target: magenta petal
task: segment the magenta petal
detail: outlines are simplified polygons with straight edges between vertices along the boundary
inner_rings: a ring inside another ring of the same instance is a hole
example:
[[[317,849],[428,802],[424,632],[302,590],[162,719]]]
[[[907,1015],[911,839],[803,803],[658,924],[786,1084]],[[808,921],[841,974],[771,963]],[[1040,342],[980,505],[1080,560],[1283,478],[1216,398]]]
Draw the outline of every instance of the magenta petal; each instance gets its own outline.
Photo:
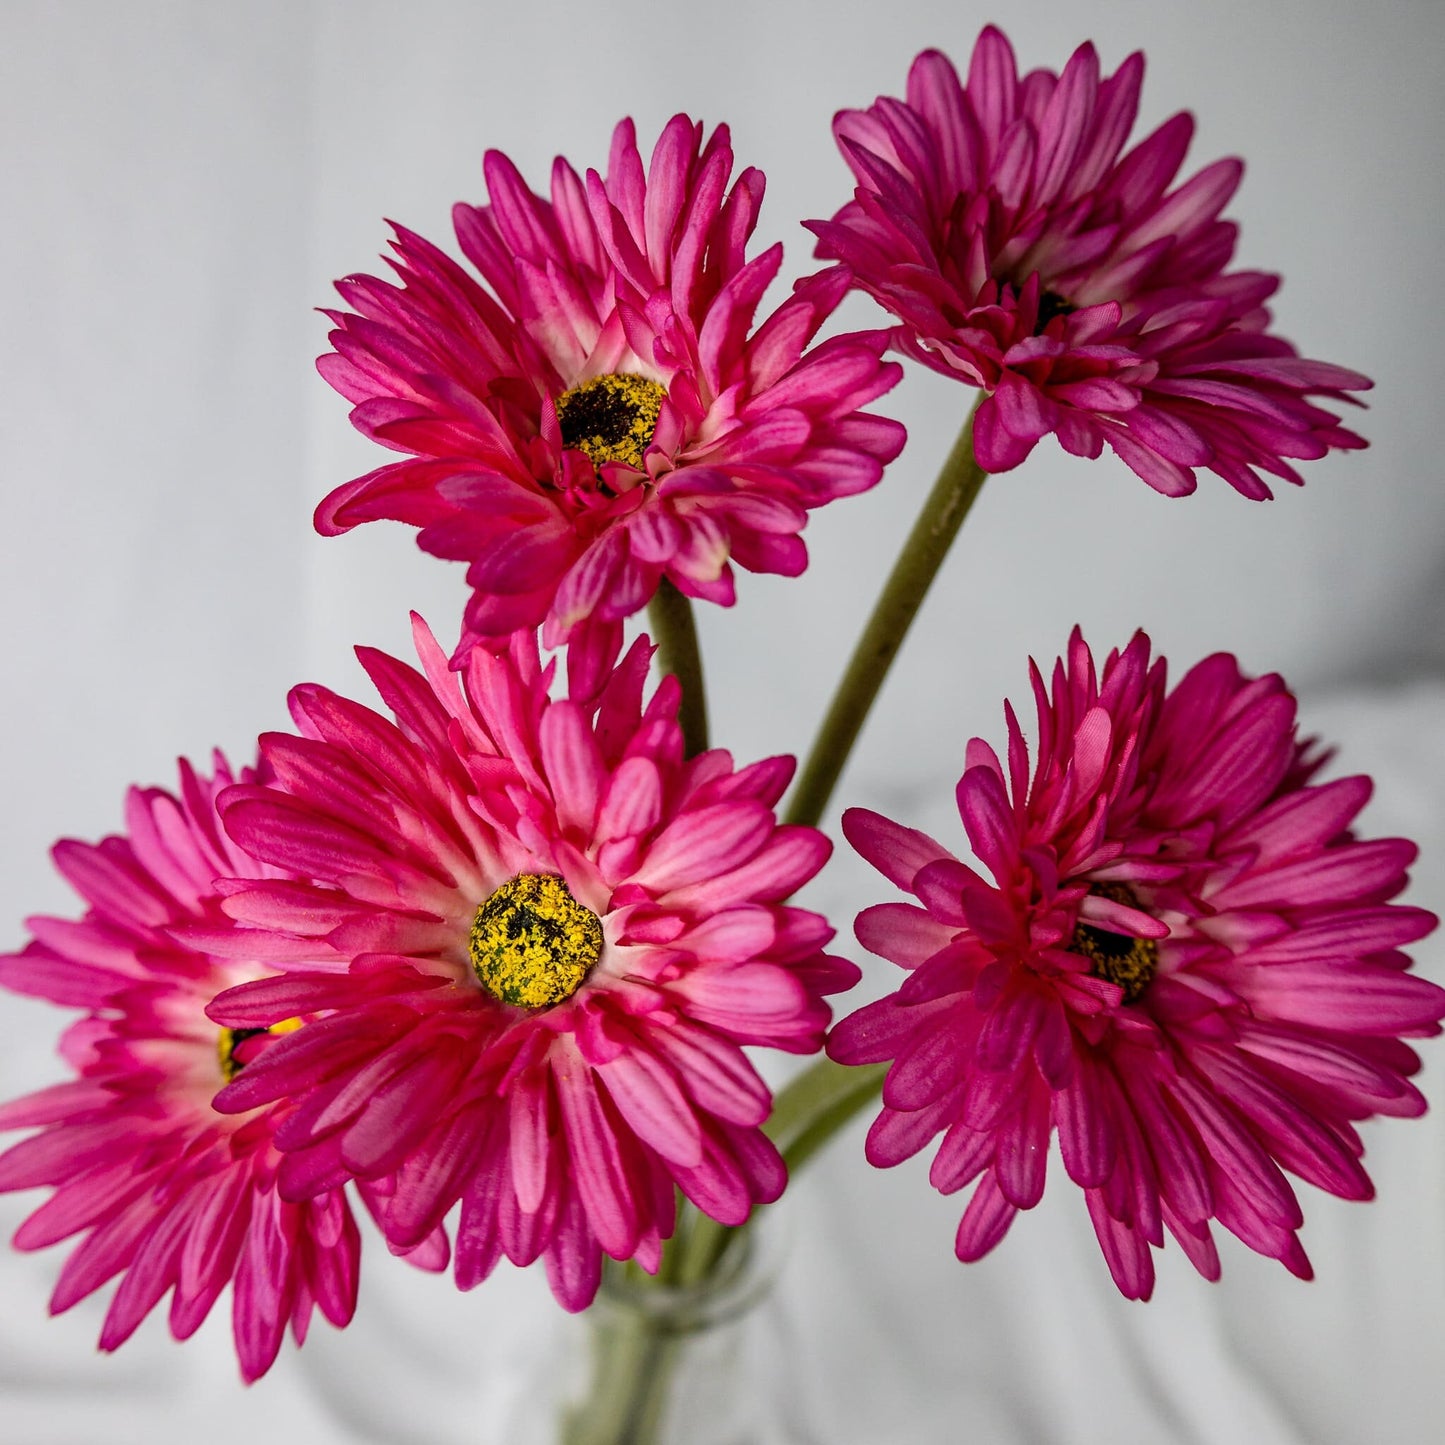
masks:
[[[971,1262],[980,1259],[1001,1241],[1018,1211],[1003,1195],[999,1189],[992,1173],[986,1173],[976,1188],[960,1221],[955,1239],[955,1251],[960,1261]]]
[[[1137,1230],[1110,1215],[1099,1190],[1086,1190],[1086,1201],[1095,1232],[1116,1286],[1127,1299],[1147,1300],[1152,1293],[1155,1276],[1148,1243]]]
[[[829,856],[831,846],[825,836],[811,828],[784,825],[775,830],[770,841],[766,843],[744,864],[710,879],[670,890],[665,899],[669,906],[718,910],[746,901],[776,902],[785,898],[818,872]]]
[[[1051,1131],[1049,1090],[1037,1082],[1027,1093],[1007,1126],[997,1131],[993,1170],[993,1176],[1000,1191],[1011,1204],[1021,1209],[1033,1208],[1042,1196],[1044,1187],[1049,1136]]]
[[[569,1193],[567,1210],[545,1257],[547,1276],[556,1299],[569,1311],[578,1312],[589,1307],[595,1296],[601,1280],[601,1254],[596,1244],[586,1235],[581,1206],[574,1191]]]
[[[761,1124],[771,1108],[771,1094],[738,1046],[699,1028],[680,1025],[660,1031],[653,1042],[657,1051],[670,1061],[684,1081],[689,1096],[703,1109],[728,1123],[750,1126]]]
[[[1071,1179],[1082,1188],[1094,1188],[1103,1183],[1114,1164],[1116,1149],[1116,1136],[1106,1101],[1092,1085],[1090,1068],[1081,1061],[1069,1084],[1055,1096],[1054,1111],[1063,1163]]]
[[[702,1162],[703,1148],[698,1121],[673,1074],[660,1061],[637,1049],[598,1067],[598,1073],[625,1121],[631,1126],[641,1140],[671,1162],[691,1169]]]
[[[980,405],[975,415],[973,436],[975,456],[981,468],[990,474],[998,474],[1013,470],[1027,459],[1037,441],[1037,436],[1021,436],[1009,430],[994,397],[988,397]]]
[[[971,1183],[992,1161],[995,1139],[991,1132],[973,1130],[960,1121],[955,1121],[948,1129],[930,1168],[929,1180],[943,1194],[953,1193]]]
[[[904,828],[863,807],[845,810],[842,820],[843,834],[856,851],[900,888],[912,889],[914,875],[927,864],[950,856],[948,852],[926,835],[914,829]]]
[[[948,1119],[957,1106],[956,1090],[917,1110],[895,1110],[884,1105],[870,1127],[865,1142],[865,1157],[870,1164],[878,1168],[892,1167],[916,1154],[934,1139],[947,1125]]]
[[[871,952],[907,968],[916,967],[952,942],[954,930],[932,918],[926,911],[910,904],[891,903],[876,905],[861,912],[855,921],[855,932],[860,943]]]
[[[615,1258],[628,1258],[636,1248],[638,1224],[620,1143],[602,1108],[589,1070],[576,1076],[557,1074],[554,1064],[554,1079],[577,1190],[591,1229],[601,1247]]]
[[[771,811],[759,804],[735,803],[700,809],[666,828],[654,841],[645,864],[634,874],[636,881],[658,894],[743,866],[754,855],[775,829]]]
[[[903,1042],[909,1038],[928,1014],[923,1009],[902,1009],[891,996],[862,1007],[835,1025],[828,1036],[828,1055],[840,1063],[858,1065],[893,1060]]]
[[[704,1135],[704,1159],[699,1166],[691,1168],[679,1166],[671,1170],[682,1192],[703,1212],[724,1225],[735,1227],[745,1222],[751,1210],[753,1195],[749,1175],[721,1135]],[[771,1158],[777,1160],[776,1151],[771,1151]]]
[[[977,767],[967,770],[958,786],[957,797],[960,814],[975,854],[987,866],[997,879],[1006,876],[1011,869],[1016,855],[1016,830],[1002,780],[992,767]]]

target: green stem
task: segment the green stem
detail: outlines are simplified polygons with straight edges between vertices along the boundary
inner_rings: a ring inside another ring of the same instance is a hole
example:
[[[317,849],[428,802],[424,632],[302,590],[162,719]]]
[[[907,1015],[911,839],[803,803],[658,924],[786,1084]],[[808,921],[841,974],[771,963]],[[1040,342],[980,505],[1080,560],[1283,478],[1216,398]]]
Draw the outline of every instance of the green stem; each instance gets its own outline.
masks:
[[[710,1274],[734,1235],[748,1226],[728,1227],[698,1210],[680,1253],[678,1277],[682,1286],[696,1285]]]
[[[973,452],[973,415],[971,410],[898,557],[844,673],[794,791],[785,821],[815,826],[821,818],[882,683],[937,572],[987,475],[978,465]]]
[[[974,458],[970,411],[880,595],[834,698],[795,790],[786,821],[813,825],[818,822],[896,653],[986,476]],[[823,1057],[797,1076],[779,1095],[765,1128],[793,1173],[880,1093],[886,1066],[846,1067]],[[650,608],[664,670],[678,676],[684,687],[684,729],[691,753],[706,745],[705,718],[699,720],[700,734],[688,731],[688,699],[694,698],[701,713],[702,686],[695,634],[687,601],[665,578]],[[676,1233],[666,1248],[658,1279],[685,1287],[708,1277],[736,1232],[682,1203]]]
[[[584,1406],[572,1410],[562,1421],[562,1445],[653,1445],[663,1417],[678,1343],[645,1313],[622,1309],[593,1326],[592,1386]]]
[[[649,621],[662,672],[676,677],[682,688],[682,699],[679,715],[687,756],[693,756],[708,749],[708,721],[700,649],[690,601],[664,576],[649,606]]]
[[[797,1076],[780,1092],[764,1129],[782,1154],[791,1177],[841,1128],[879,1096],[887,1064],[849,1067],[822,1056]],[[678,1234],[681,1241],[674,1279],[683,1286],[693,1285],[710,1275],[737,1230],[723,1225],[689,1206],[690,1225]]]
[[[725,1324],[728,1315],[718,1313],[719,1291],[736,1286],[747,1264],[750,1241],[740,1238],[731,1256],[714,1260],[705,1277],[689,1285],[664,1286],[614,1262],[607,1262],[602,1293],[591,1317],[592,1379],[585,1403],[568,1410],[562,1421],[562,1445],[658,1445],[668,1414],[679,1366],[686,1367],[686,1356],[696,1339],[711,1326]],[[727,1241],[743,1231],[725,1230]]]
[[[772,1114],[763,1128],[783,1155],[791,1176],[836,1132],[879,1096],[888,1065],[883,1063],[860,1066],[844,1066],[823,1055],[794,1078],[777,1096]]]

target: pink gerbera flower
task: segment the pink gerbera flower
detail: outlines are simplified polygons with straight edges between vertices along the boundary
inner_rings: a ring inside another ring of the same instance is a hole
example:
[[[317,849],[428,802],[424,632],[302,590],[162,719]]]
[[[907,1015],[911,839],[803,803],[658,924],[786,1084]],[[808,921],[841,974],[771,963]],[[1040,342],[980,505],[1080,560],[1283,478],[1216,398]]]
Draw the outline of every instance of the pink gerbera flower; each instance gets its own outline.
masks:
[[[335,1010],[270,1049],[218,1097],[221,1109],[250,1109],[290,1096],[300,1105],[280,1129],[282,1196],[297,1199],[396,1171],[395,1190],[380,1222],[398,1248],[422,1241],[459,1199],[455,1276],[464,1289],[487,1277],[502,1254],[521,1265],[543,1256],[554,1293],[573,1311],[593,1299],[603,1253],[654,1268],[674,1222],[674,1185],[711,1216],[733,1226],[785,1187],[783,1161],[760,1129],[772,1102],[742,1046],[815,1052],[830,1018],[821,996],[853,983],[857,969],[820,951],[833,932],[822,917],[781,904],[824,863],[830,844],[815,829],[777,826],[773,810],[792,773],[792,759],[774,758],[737,771],[722,750],[684,759],[676,679],[666,678],[644,708],[641,695],[651,649],[640,638],[592,703],[550,699],[533,634],[518,634],[502,655],[475,647],[457,674],[423,625],[415,633],[425,675],[369,649],[359,654],[397,723],[315,686],[296,689],[291,709],[302,736],[267,735],[261,752],[277,781],[233,787],[219,803],[229,834],[243,849],[304,881],[239,880],[229,888],[230,946],[292,959],[290,976],[245,984],[218,999],[212,1016],[240,1029]]]
[[[50,1306],[59,1313],[122,1274],[102,1330],[100,1348],[111,1351],[127,1339],[168,1290],[173,1292],[168,1323],[177,1340],[191,1336],[232,1281],[234,1337],[243,1376],[252,1382],[273,1363],[288,1325],[301,1344],[315,1306],[337,1327],[350,1321],[356,1302],[359,1236],[343,1193],[329,1190],[301,1204],[283,1200],[273,1187],[280,1158],[271,1139],[283,1109],[265,1108],[225,1117],[210,1107],[214,1094],[302,1021],[291,1017],[269,1029],[218,1029],[204,1014],[216,992],[263,972],[255,963],[223,963],[175,939],[175,927],[230,925],[217,908],[213,881],[218,875],[269,876],[224,837],[214,812],[215,796],[234,780],[219,754],[213,779],[181,763],[179,798],[158,789],[132,789],[127,798],[127,834],[95,845],[63,840],[55,849],[56,865],[90,906],[81,921],[31,919],[34,939],[21,953],[0,958],[0,981],[13,990],[90,1011],[63,1036],[62,1053],[78,1077],[0,1107],[0,1128],[41,1127],[41,1131],[0,1155],[0,1190],[53,1186],[55,1192],[20,1227],[14,1244],[27,1251],[83,1234],[62,1270]],[[445,1265],[444,1240],[422,1240],[418,1261],[439,1269]]]
[[[833,129],[858,183],[854,198],[829,222],[813,222],[821,255],[845,261],[861,286],[899,319],[892,342],[899,351],[987,392],[974,421],[978,462],[989,472],[1015,468],[1050,431],[1074,455],[1097,457],[1106,442],[1146,483],[1169,496],[1192,492],[1198,467],[1217,473],[1248,498],[1271,496],[1260,471],[1297,483],[1303,480],[1287,461],[1366,444],[1310,397],[1339,401],[1372,383],[1352,371],[1299,357],[1290,343],[1269,334],[1265,301],[1280,283],[1273,274],[1227,270],[1238,228],[1218,218],[1243,175],[1239,159],[1220,160],[1173,187],[1194,127],[1189,114],[1177,114],[1120,158],[1135,117],[1145,62],[1138,52],[1104,80],[1092,45],[1081,45],[1060,75],[1041,69],[1020,78],[1008,39],[989,26],[977,42],[965,85],[944,55],[924,51],[911,68],[905,101],[883,96],[867,111],[841,111]]]
[[[1417,1116],[1426,1105],[1408,1079],[1420,1062],[1402,1038],[1438,1034],[1445,991],[1410,973],[1402,948],[1435,928],[1431,913],[1394,904],[1416,850],[1405,839],[1358,840],[1350,826],[1371,792],[1366,777],[1311,783],[1321,760],[1295,734],[1295,702],[1278,676],[1245,679],[1233,657],[1219,654],[1195,666],[1171,693],[1142,633],[1105,663],[1101,680],[1077,629],[1048,691],[1034,668],[1040,742],[1031,781],[1025,741],[1010,707],[1007,766],[979,739],[970,743],[957,801],[970,844],[992,883],[926,836],[859,808],[844,815],[844,832],[863,856],[919,901],[869,907],[856,920],[860,942],[911,972],[898,991],[838,1024],[828,1052],[843,1063],[892,1061],[866,1151],[875,1166],[895,1165],[943,1134],[929,1177],[946,1194],[978,1180],[957,1232],[958,1257],[973,1261],[998,1243],[1017,1213],[1040,1200],[1050,1136],[1057,1129],[1064,1169],[1081,1188],[1115,1283],[1127,1297],[1148,1298],[1154,1279],[1151,1251],[1169,1230],[1205,1277],[1220,1273],[1210,1219],[1304,1278],[1311,1269],[1297,1237],[1302,1212],[1282,1169],[1345,1199],[1371,1197],[1354,1121],[1377,1114]]]
[[[491,203],[453,209],[458,243],[487,286],[421,237],[398,226],[393,265],[402,285],[354,274],[337,284],[351,311],[338,311],[320,372],[353,405],[352,421],[364,434],[411,456],[339,487],[320,504],[315,525],[329,535],[381,517],[417,525],[424,550],[470,564],[463,647],[546,622],[546,645],[618,631],[668,577],[684,594],[728,605],[734,598],[729,559],[753,571],[797,575],[807,564],[800,533],[810,508],[872,486],[904,442],[901,426],[860,410],[895,383],[899,369],[880,360],[881,335],[843,336],[806,349],[847,288],[838,269],[798,283],[791,297],[755,329],[753,314],[782,262],[777,244],[749,262],[745,253],[763,195],[762,173],[749,167],[727,188],[733,159],[725,126],[703,141],[702,127],[681,114],[666,125],[645,173],[629,119],[615,130],[607,179],[554,162],[550,201],[532,193],[506,156],[490,151],[483,162]],[[606,647],[588,651],[595,669]]]

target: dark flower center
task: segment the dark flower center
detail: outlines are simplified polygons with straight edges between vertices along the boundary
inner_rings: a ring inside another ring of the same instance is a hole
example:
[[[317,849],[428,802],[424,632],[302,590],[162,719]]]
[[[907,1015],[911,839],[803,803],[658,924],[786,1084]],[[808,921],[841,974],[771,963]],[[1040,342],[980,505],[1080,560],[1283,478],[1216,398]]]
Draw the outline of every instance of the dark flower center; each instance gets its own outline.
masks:
[[[265,1046],[252,1041],[286,1034],[301,1029],[303,1022],[302,1018],[290,1018],[266,1027],[256,1028],[220,1028],[217,1047],[221,1073],[226,1082],[232,1081],[249,1063],[253,1062]]]
[[[1120,987],[1123,992],[1123,1003],[1132,1003],[1140,997],[1154,976],[1158,960],[1158,946],[1155,940],[1129,936],[1080,921],[1076,925],[1068,950],[1090,959],[1092,976],[1102,978]],[[1132,906],[1138,906],[1129,890],[1119,885],[1104,883],[1092,886],[1093,894]]]
[[[1052,290],[1045,290],[1040,294],[1035,334],[1041,334],[1052,320],[1072,314],[1077,308]]]
[[[1033,335],[1041,335],[1053,320],[1071,315],[1077,308],[1059,293],[1044,288],[1039,295],[1036,321],[1033,331]],[[997,281],[1000,304],[1009,298],[1016,303],[1023,289],[1021,285],[1011,280],[1002,278]]]
[[[594,378],[569,391],[557,400],[556,408],[564,446],[585,452],[597,467],[609,462],[620,462],[642,471],[644,454],[653,437],[666,391],[658,382],[631,374],[606,374]]]
[[[487,992],[499,1002],[537,1010],[561,1002],[574,994],[602,953],[603,933],[599,918],[575,900],[563,879],[554,875],[522,874],[497,888],[477,910],[469,935],[469,953],[476,975]]]

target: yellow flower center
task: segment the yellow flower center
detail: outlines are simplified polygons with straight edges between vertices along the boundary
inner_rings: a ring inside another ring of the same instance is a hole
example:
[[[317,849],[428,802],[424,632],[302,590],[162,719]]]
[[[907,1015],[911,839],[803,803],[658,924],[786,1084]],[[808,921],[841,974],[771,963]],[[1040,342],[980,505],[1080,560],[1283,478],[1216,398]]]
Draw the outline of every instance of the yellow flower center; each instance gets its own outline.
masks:
[[[293,1017],[263,1028],[220,1028],[217,1046],[221,1074],[227,1083],[232,1081],[255,1056],[255,1052],[244,1047],[252,1039],[264,1036],[280,1036],[300,1029],[303,1025],[303,1019]]]
[[[500,1002],[537,1010],[561,1002],[574,994],[602,953],[603,933],[599,918],[575,900],[563,879],[553,875],[522,874],[497,888],[477,911],[469,934],[469,953],[476,975],[487,992]]]
[[[659,383],[641,376],[626,374],[602,374],[565,393],[555,404],[564,446],[584,451],[596,466],[617,461],[642,471],[644,452],[652,440],[666,391]]]
[[[1090,959],[1092,975],[1109,981],[1122,989],[1124,1004],[1133,1003],[1143,992],[1154,976],[1158,960],[1158,945],[1155,940],[1124,935],[1079,921],[1076,925],[1068,950]],[[1118,884],[1095,884],[1091,893],[1132,906],[1138,906],[1130,891]]]

